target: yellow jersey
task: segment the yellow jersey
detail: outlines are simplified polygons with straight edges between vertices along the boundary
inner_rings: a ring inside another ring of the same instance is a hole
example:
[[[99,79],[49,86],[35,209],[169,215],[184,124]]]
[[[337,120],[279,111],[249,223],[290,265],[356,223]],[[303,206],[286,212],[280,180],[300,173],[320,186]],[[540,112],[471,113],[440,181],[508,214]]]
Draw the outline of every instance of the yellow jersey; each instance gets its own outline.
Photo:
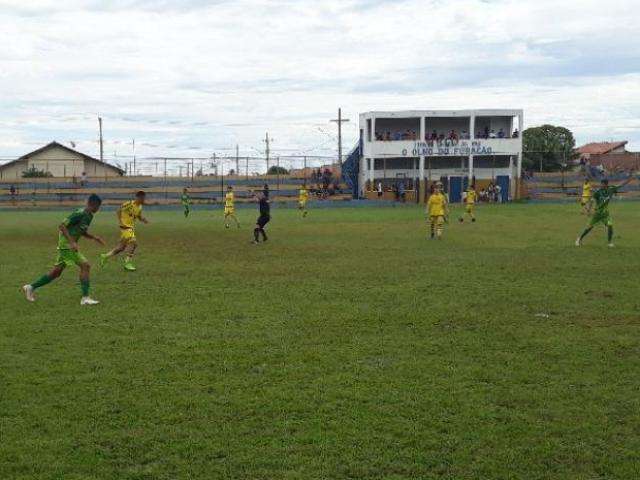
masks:
[[[299,192],[299,202],[306,202],[308,199],[308,191],[305,189],[300,189]]]
[[[225,208],[230,208],[234,207],[234,193],[232,192],[227,192],[225,196]]]
[[[592,195],[592,188],[590,183],[588,182],[583,183],[582,196],[584,198],[590,198]]]
[[[474,205],[477,199],[477,194],[475,190],[474,189],[470,189],[466,191],[465,202],[468,205]]]
[[[447,201],[445,195],[441,193],[434,193],[428,198],[427,208],[429,216],[444,216]]]
[[[121,205],[120,210],[120,226],[126,228],[133,229],[135,225],[135,221],[140,219],[142,214],[142,205],[138,204],[133,200],[125,202]]]

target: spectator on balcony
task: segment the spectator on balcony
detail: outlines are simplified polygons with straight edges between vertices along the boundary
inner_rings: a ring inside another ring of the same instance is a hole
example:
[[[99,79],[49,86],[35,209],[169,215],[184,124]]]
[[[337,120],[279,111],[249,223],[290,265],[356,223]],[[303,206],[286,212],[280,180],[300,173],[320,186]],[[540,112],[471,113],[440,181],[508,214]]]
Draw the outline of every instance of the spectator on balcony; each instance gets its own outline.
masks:
[[[395,132],[393,136],[393,140],[395,141],[399,141],[402,140],[402,134],[399,132]]]
[[[440,143],[444,142],[445,138],[445,137],[444,133],[440,133],[438,137],[438,142]]]
[[[433,141],[437,141],[438,137],[436,130],[433,130],[429,138],[429,140]]]
[[[460,139],[469,139],[469,135],[467,131],[466,130],[462,130],[460,137]]]
[[[450,140],[453,142],[457,142],[458,138],[458,136],[456,132],[452,129],[449,133],[448,138]]]
[[[375,137],[376,141],[382,141],[383,139],[383,135],[380,133],[376,132]]]
[[[390,131],[387,131],[385,134],[384,140],[386,141],[390,141],[392,140],[392,136]]]
[[[415,141],[416,139],[417,141],[417,134],[416,130],[412,130],[411,135],[411,140]]]
[[[484,132],[482,137],[480,138],[488,139],[490,135],[489,131],[489,127],[487,125],[484,129]]]
[[[498,132],[497,137],[503,139],[501,138],[505,138],[505,134],[503,129],[501,127]]]
[[[489,134],[489,138],[491,139],[495,139],[496,138],[496,134],[494,130],[492,128]]]
[[[519,133],[518,129],[515,129],[512,135],[512,138],[517,138],[519,137]]]

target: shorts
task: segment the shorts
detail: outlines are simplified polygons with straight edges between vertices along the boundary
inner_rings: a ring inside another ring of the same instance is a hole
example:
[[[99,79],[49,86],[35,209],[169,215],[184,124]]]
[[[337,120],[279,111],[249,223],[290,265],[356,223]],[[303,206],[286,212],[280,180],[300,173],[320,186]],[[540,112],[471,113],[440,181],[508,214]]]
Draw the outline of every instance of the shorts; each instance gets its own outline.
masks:
[[[56,260],[54,264],[56,267],[60,266],[64,267],[76,265],[78,266],[84,263],[89,263],[85,256],[81,253],[70,249],[59,249]]]
[[[300,209],[302,209],[306,208],[306,203],[308,202],[304,201],[299,201],[298,204]]]
[[[591,218],[589,225],[592,227],[597,225],[601,223],[605,226],[609,227],[613,226],[612,220],[610,215],[607,211],[606,213],[595,213]]]
[[[130,228],[124,228],[126,229],[121,229],[120,241],[125,244],[134,243],[137,241],[134,229]]]
[[[264,228],[271,218],[269,215],[262,215],[260,216],[259,216],[256,223],[260,228]]]
[[[431,215],[429,218],[430,223],[432,224],[439,225],[443,225],[444,223],[444,216],[440,215]]]
[[[471,214],[472,212],[473,214],[474,210],[475,205],[473,204],[466,204],[466,212]]]
[[[235,208],[233,207],[225,207],[224,210],[224,214],[225,216],[234,215],[235,213]]]
[[[589,203],[590,199],[590,197],[581,197],[581,201],[580,202],[582,206],[584,206]]]

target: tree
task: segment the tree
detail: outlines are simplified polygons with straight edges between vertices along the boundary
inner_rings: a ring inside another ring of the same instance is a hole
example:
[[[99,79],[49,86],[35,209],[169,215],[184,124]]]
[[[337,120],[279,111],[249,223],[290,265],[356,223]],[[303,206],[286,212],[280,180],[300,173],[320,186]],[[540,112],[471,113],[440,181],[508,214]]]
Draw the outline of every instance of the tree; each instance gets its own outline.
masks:
[[[575,152],[575,140],[571,131],[564,127],[545,124],[541,126],[529,128],[523,132],[523,166],[526,170],[545,171],[549,172],[562,170],[569,162],[578,156]]]
[[[280,166],[272,166],[268,169],[267,174],[270,175],[286,175],[290,172],[285,168]]]
[[[22,177],[25,178],[49,178],[54,176],[50,173],[51,172],[40,170],[39,170],[34,166],[32,166],[26,170],[22,172]]]

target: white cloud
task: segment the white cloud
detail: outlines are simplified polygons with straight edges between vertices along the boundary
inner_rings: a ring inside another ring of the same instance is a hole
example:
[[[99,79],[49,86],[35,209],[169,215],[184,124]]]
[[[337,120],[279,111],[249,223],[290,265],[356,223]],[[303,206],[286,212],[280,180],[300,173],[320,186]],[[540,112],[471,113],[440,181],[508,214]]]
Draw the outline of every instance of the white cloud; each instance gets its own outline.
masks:
[[[330,155],[335,149],[326,133],[336,128],[328,123],[339,105],[352,120],[345,133],[345,149],[356,141],[357,115],[360,111],[399,108],[428,108],[523,107],[528,125],[546,122],[563,124],[573,129],[579,141],[619,138],[631,140],[631,148],[640,149],[639,116],[640,54],[630,48],[640,16],[625,0],[610,0],[606,5],[592,0],[520,0],[427,2],[423,0],[331,0],[315,2],[303,0],[185,1],[118,0],[110,2],[70,0],[66,1],[0,1],[0,157],[19,154],[52,139],[73,140],[90,153],[96,153],[96,116],[103,115],[109,150],[122,151],[135,136],[141,155],[209,155],[212,151],[240,144],[244,152],[262,148],[261,140],[268,129],[275,139],[274,149],[290,153],[295,149]]]

